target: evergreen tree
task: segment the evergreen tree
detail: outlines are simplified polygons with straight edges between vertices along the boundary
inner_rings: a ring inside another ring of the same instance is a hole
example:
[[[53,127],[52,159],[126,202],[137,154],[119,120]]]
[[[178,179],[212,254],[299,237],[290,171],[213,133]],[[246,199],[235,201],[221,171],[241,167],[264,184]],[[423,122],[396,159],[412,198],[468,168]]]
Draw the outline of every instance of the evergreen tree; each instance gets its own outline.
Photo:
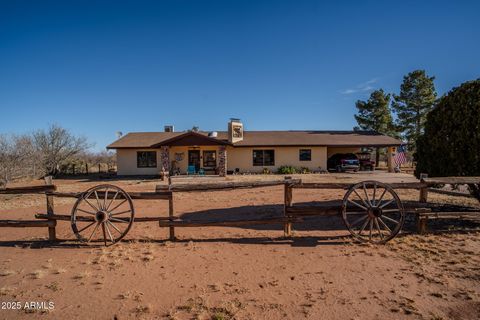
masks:
[[[392,136],[397,136],[390,108],[390,94],[386,94],[383,89],[379,89],[372,92],[367,102],[359,100],[356,103],[356,108],[358,109],[358,113],[354,116],[359,126],[362,130],[371,130],[380,133]],[[378,167],[380,151],[377,147],[376,154],[376,165]]]
[[[411,150],[416,150],[416,141],[423,131],[427,115],[432,109],[437,96],[433,81],[436,78],[427,76],[424,70],[415,70],[404,77],[399,96],[394,95],[394,101],[392,106],[397,116],[397,127],[402,132],[409,144]]]
[[[379,89],[372,92],[368,100],[364,101],[358,100],[355,107],[359,110],[355,117],[359,127],[363,130],[370,130],[385,134],[390,134],[394,133],[394,127],[390,107],[390,94],[386,94],[383,89]]]
[[[431,176],[480,176],[480,79],[463,83],[460,87],[452,89],[448,94],[440,98],[433,110],[428,114],[425,126],[425,131],[418,141],[417,152],[415,156],[417,161],[416,174],[427,173]]]

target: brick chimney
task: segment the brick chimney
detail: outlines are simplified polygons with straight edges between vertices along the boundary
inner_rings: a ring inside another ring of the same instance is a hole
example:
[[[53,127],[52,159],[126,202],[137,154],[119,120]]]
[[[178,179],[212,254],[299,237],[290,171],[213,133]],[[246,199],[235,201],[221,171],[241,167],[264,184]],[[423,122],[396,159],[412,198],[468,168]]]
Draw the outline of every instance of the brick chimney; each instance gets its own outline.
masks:
[[[235,143],[243,140],[243,125],[240,120],[241,119],[234,118],[230,118],[230,122],[228,124],[228,138],[229,142],[234,144]]]

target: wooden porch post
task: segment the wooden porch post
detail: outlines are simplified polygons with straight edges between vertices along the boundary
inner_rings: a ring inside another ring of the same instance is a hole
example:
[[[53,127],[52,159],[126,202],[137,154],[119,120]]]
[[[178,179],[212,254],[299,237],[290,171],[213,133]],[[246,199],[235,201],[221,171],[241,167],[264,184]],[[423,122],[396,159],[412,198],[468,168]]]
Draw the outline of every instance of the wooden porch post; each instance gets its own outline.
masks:
[[[388,147],[387,150],[387,158],[388,172],[394,172],[394,170],[395,166],[393,157],[394,157],[396,150],[396,148],[394,147]]]

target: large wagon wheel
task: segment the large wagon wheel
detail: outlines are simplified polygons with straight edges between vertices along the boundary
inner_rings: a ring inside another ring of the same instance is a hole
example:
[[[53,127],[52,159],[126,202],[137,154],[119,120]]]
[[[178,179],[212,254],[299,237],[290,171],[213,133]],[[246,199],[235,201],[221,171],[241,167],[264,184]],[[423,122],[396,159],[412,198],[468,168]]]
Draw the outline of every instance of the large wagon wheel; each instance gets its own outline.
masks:
[[[395,237],[399,232],[404,224],[405,216],[403,205],[397,194],[390,185],[375,181],[365,181],[354,185],[348,190],[343,199],[342,206],[342,217],[349,231],[355,239],[362,242],[381,243],[385,243]]]
[[[72,210],[71,217],[71,224],[73,231],[78,239],[87,243],[94,242],[103,241],[106,246],[114,244],[121,240],[129,232],[134,220],[134,207],[130,196],[122,189],[116,186],[107,184],[96,186],[85,191],[76,202]]]

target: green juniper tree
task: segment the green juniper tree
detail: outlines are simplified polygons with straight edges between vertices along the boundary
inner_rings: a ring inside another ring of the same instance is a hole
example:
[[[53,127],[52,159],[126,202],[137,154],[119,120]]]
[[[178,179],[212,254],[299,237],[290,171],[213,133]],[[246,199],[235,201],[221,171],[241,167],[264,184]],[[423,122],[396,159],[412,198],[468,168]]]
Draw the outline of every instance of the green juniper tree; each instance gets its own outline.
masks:
[[[394,95],[394,100],[392,106],[397,116],[397,127],[402,132],[409,144],[409,149],[416,150],[416,141],[423,131],[427,115],[432,109],[437,96],[433,81],[436,77],[430,77],[426,75],[425,70],[416,70],[404,76],[399,95]]]
[[[368,100],[364,101],[358,100],[355,105],[359,112],[354,116],[361,130],[372,130],[376,132],[393,136],[397,136],[396,129],[394,125],[390,107],[390,99],[391,95],[384,92],[383,89],[379,89],[372,92]],[[377,147],[376,154],[376,164],[378,167],[380,153]]]
[[[427,173],[432,176],[480,176],[480,79],[469,81],[456,88],[452,89],[449,93],[439,99],[434,108],[427,116],[424,132],[418,140],[416,157],[417,163],[416,174]]]

